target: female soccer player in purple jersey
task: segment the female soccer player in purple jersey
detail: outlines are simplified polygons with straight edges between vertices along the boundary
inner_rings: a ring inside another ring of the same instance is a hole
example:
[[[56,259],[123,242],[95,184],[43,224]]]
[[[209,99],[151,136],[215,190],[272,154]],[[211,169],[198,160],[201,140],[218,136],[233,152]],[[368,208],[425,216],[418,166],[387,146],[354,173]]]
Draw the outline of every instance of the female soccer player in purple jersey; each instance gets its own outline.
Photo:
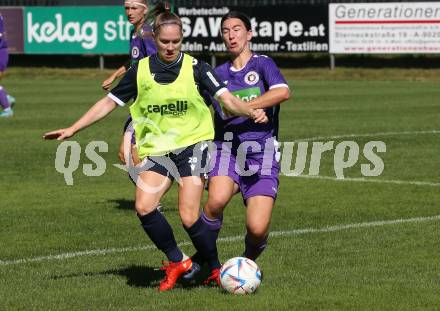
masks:
[[[253,53],[250,49],[250,42],[252,37],[251,22],[244,13],[231,11],[222,18],[221,23],[222,38],[231,57],[231,60],[215,68],[216,75],[227,85],[228,90],[241,99],[249,102],[250,107],[264,109],[270,121],[265,124],[255,124],[242,117],[225,117],[218,105],[214,102],[216,108],[215,119],[215,135],[214,142],[217,148],[213,163],[213,168],[209,174],[209,190],[208,199],[201,217],[209,226],[212,243],[209,247],[212,255],[205,259],[199,254],[193,256],[193,272],[197,273],[197,262],[207,261],[211,269],[211,276],[205,281],[205,285],[213,281],[219,283],[219,262],[216,245],[216,240],[221,227],[223,210],[234,194],[241,192],[246,208],[246,233],[244,256],[255,260],[266,247],[271,217],[278,189],[279,155],[277,149],[279,104],[289,98],[290,92],[286,81],[271,58]],[[193,273],[188,273],[184,278],[191,278]],[[239,155],[246,155],[245,159]]]
[[[160,251],[165,254],[170,262],[161,269],[166,270],[166,276],[159,286],[160,292],[172,289],[180,276],[190,270],[192,263],[190,258],[186,259],[177,244],[171,227],[164,215],[158,212],[156,207],[161,198],[171,186],[175,176],[172,172],[179,174],[178,207],[182,223],[196,249],[204,258],[208,256],[208,232],[209,228],[199,215],[200,202],[203,191],[203,183],[205,176],[208,157],[207,142],[215,136],[210,111],[201,95],[204,91],[222,101],[226,108],[238,115],[251,117],[254,122],[267,122],[268,118],[263,110],[251,108],[232,94],[218,78],[209,65],[181,52],[183,33],[182,21],[175,14],[165,11],[156,16],[154,23],[154,37],[158,52],[133,65],[115,88],[105,97],[100,100],[70,127],[46,133],[43,138],[64,140],[103,118],[119,105],[124,106],[131,98],[136,97],[136,102],[129,108],[134,120],[138,153],[145,162],[137,179],[135,209],[145,232]]]
[[[130,35],[130,60],[125,65],[120,67],[107,78],[102,84],[102,89],[109,90],[113,82],[124,74],[132,64],[143,58],[153,54],[157,51],[152,35],[152,27],[147,23],[148,5],[146,0],[127,0],[125,3],[125,12],[128,20],[134,27]]]
[[[3,77],[7,67],[8,61],[8,52],[4,28],[4,23],[2,15],[0,13],[0,79]],[[0,113],[0,117],[12,117],[13,115],[12,105],[15,103],[15,99],[11,96],[7,94],[4,88],[0,84],[0,104],[3,110]]]

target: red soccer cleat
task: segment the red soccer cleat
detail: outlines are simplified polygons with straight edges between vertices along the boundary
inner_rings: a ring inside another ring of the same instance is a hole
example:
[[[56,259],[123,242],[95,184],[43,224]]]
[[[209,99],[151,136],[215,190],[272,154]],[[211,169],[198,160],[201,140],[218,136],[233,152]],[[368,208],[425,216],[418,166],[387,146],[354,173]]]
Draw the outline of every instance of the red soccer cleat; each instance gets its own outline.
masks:
[[[188,259],[180,262],[171,262],[167,265],[164,266],[159,269],[164,270],[165,270],[166,274],[166,275],[165,279],[161,281],[159,287],[159,291],[166,291],[172,289],[175,285],[180,276],[191,269],[192,265],[192,261],[189,257]]]
[[[214,281],[217,286],[221,286],[220,279],[220,269],[218,268],[211,270],[211,274],[203,283],[203,285],[207,285],[208,286],[212,284]]]

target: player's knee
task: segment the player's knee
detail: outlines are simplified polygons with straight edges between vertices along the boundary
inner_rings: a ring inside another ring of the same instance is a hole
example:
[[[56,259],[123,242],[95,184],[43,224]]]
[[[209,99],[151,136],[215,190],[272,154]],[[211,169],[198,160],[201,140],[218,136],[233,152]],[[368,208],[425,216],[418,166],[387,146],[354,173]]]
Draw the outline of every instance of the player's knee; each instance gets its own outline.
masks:
[[[266,240],[268,235],[268,227],[264,225],[254,225],[252,226],[248,226],[247,228],[247,232],[250,237],[256,242],[261,242]]]
[[[137,200],[135,203],[135,208],[136,212],[140,215],[145,215],[151,213],[156,208],[157,204],[148,204],[148,203]]]
[[[147,209],[145,209],[145,208],[140,202],[136,201],[135,204],[135,208],[136,212],[140,215],[144,215],[148,214]]]
[[[227,202],[228,201],[220,196],[213,196],[208,198],[208,201],[205,207],[205,214],[212,217],[216,218],[222,214],[225,206],[226,206]]]
[[[182,223],[184,227],[189,228],[198,220],[199,216],[198,208],[194,210],[180,211],[180,215]]]

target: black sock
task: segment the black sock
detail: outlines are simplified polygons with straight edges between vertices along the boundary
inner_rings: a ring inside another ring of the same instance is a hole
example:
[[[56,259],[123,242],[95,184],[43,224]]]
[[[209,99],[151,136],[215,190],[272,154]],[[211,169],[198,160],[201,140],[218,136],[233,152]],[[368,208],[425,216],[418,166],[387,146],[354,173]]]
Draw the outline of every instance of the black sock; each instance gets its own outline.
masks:
[[[203,213],[202,216],[189,228],[185,228],[189,235],[199,255],[198,256],[208,263],[210,269],[216,269],[221,267],[218,257],[218,253],[217,249],[216,242],[221,226],[221,219],[211,220],[207,219]]]
[[[245,241],[245,251],[243,255],[243,256],[248,258],[252,260],[256,260],[261,254],[265,249],[267,246],[268,235],[262,241],[258,242],[253,241],[253,239],[248,235],[250,234],[246,234]]]
[[[174,236],[172,229],[165,217],[159,212],[155,208],[155,210],[146,215],[142,216],[138,216],[141,222],[142,226],[144,230],[155,245],[160,250],[165,253],[168,259],[173,262],[177,262],[182,261],[183,255],[176,242]]]
[[[201,255],[197,250],[196,253],[192,256],[191,257],[193,263],[196,263],[201,266],[204,264],[204,261]]]

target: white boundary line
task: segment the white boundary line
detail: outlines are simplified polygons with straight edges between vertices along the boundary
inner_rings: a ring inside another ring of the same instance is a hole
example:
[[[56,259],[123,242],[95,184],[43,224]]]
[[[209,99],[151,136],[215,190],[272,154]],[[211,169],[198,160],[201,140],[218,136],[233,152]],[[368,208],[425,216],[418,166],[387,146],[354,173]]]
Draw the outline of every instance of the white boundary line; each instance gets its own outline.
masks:
[[[293,177],[312,179],[318,179],[338,181],[361,182],[384,183],[404,185],[428,186],[435,187],[440,187],[440,183],[427,182],[421,181],[409,181],[395,180],[377,179],[358,177],[360,178],[350,178],[348,177],[340,178],[328,176],[322,176],[302,175],[298,175],[300,176],[295,176]]]
[[[354,134],[347,134],[331,136],[322,136],[300,139],[295,140],[292,142],[302,142],[318,140],[327,140],[331,139],[348,138],[361,137],[382,136],[404,135],[412,135],[433,134],[440,134],[440,130],[430,130],[426,131],[413,131],[391,132],[380,132],[376,133]]]
[[[435,215],[433,216],[390,220],[348,224],[344,225],[338,225],[320,228],[309,228],[284,231],[275,231],[269,234],[273,238],[279,237],[294,236],[313,233],[323,233],[334,232],[352,229],[367,228],[408,223],[426,222],[440,220],[440,215]],[[72,258],[113,254],[150,250],[156,249],[155,245],[147,245],[147,246],[115,248],[90,250],[60,254],[11,260],[0,260],[0,266],[8,266],[41,262],[55,260],[64,260]],[[238,236],[232,236],[218,239],[218,243],[225,243],[239,241],[244,239],[243,234]],[[190,242],[183,242],[178,244],[180,246],[192,245]]]
[[[104,255],[111,254],[150,250],[156,249],[154,245],[146,245],[148,246],[117,248],[101,249],[67,253],[56,255],[52,255],[35,257],[12,260],[0,260],[0,266],[6,266],[33,263],[54,260],[62,260],[79,257]],[[411,218],[407,219],[401,219],[386,221],[380,221],[361,223],[357,223],[345,225],[339,225],[322,228],[311,228],[286,231],[275,231],[270,234],[271,237],[292,236],[310,233],[319,233],[332,232],[350,229],[373,227],[406,223],[423,222],[435,220],[440,220],[440,215],[435,216]],[[388,136],[397,135],[440,134],[440,130],[433,130],[429,131],[383,132],[378,133],[356,134],[350,134],[321,137],[315,137],[296,140],[294,142],[335,139],[341,138],[354,137]],[[440,186],[440,184],[436,183],[414,181],[386,180],[380,180],[361,178],[349,178],[339,179],[334,177],[324,176],[306,176],[297,176],[295,177],[321,179],[341,181],[372,182],[380,183],[403,184],[407,184],[433,186]],[[224,238],[217,239],[221,243],[242,240],[245,236],[233,236]],[[188,242],[183,242],[178,245],[183,246],[192,244]]]

